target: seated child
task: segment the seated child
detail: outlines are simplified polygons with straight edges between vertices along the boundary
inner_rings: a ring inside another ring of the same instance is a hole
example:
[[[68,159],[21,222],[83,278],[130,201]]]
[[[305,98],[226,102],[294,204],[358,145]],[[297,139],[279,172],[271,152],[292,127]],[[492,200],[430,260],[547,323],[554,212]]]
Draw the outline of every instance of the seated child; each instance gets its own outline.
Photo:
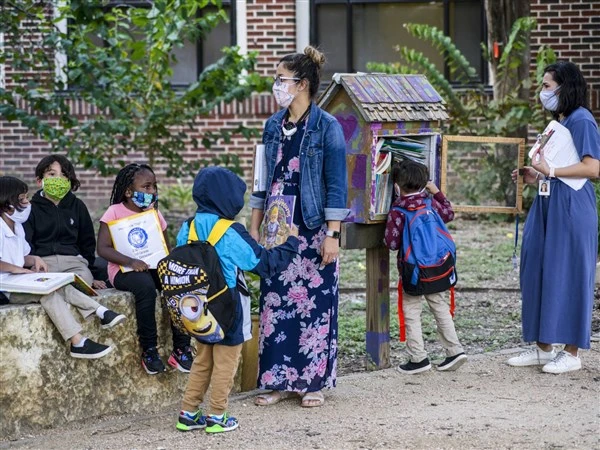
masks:
[[[237,270],[251,271],[261,276],[270,278],[287,267],[297,253],[299,241],[294,235],[289,236],[286,242],[269,250],[258,245],[241,223],[233,223],[216,245],[215,250],[219,257],[226,282],[238,302],[236,317],[234,324],[223,340],[216,344],[210,345],[199,342],[196,343],[197,352],[189,378],[176,428],[183,432],[206,427],[206,432],[215,433],[230,431],[238,427],[238,420],[227,413],[228,397],[234,381],[243,342],[252,336],[244,336],[243,329],[244,325],[249,326],[250,316],[244,313],[236,283]],[[237,176],[229,170],[218,167],[208,167],[199,171],[195,179],[193,189],[193,197],[198,207],[195,217],[195,226],[199,240],[206,240],[215,224],[220,218],[233,219],[243,207],[246,184]],[[177,239],[178,245],[186,244],[190,226],[185,222],[179,232]],[[211,388],[210,401],[206,417],[200,408],[209,385]],[[296,228],[292,233],[298,234]]]
[[[34,194],[31,200],[31,213],[24,225],[26,238],[31,248],[31,255],[40,256],[47,265],[49,272],[75,272],[92,287],[100,289],[106,288],[105,282],[94,276],[96,271],[94,266],[96,245],[95,230],[88,210],[84,203],[73,194],[80,186],[73,165],[65,156],[53,154],[45,157],[39,162],[35,170],[36,180],[41,189]]]
[[[126,320],[124,316],[104,307],[72,286],[68,285],[50,294],[42,296],[29,294],[5,293],[11,303],[26,303],[39,302],[65,340],[70,340],[70,355],[76,358],[95,359],[103,357],[111,351],[112,347],[97,343],[81,335],[81,326],[72,315],[67,303],[75,306],[85,319],[95,313],[100,319],[102,328],[110,328]],[[24,182],[14,177],[2,176],[0,180],[0,273],[15,273],[48,272],[47,264],[38,256],[30,255],[30,247],[26,240],[23,225],[30,213],[31,207],[27,195],[28,187]]]
[[[160,287],[156,269],[151,269],[144,261],[131,258],[115,250],[107,223],[133,215],[158,206],[157,184],[155,174],[149,165],[129,164],[119,171],[115,180],[110,201],[111,205],[100,219],[100,225],[97,248],[98,255],[108,261],[108,270],[109,280],[116,289],[132,292],[135,298],[138,337],[142,350],[141,362],[144,369],[148,374],[153,375],[167,370],[158,353],[157,344],[157,326],[155,316],[157,292]],[[168,360],[168,364],[183,372],[189,372],[193,359],[189,336],[172,326],[173,342],[173,350]],[[161,213],[157,211],[167,246],[169,245],[166,233],[167,224]],[[122,272],[120,266],[130,267],[134,271]]]
[[[421,303],[424,297],[436,320],[438,336],[447,356],[445,360],[436,367],[438,371],[456,370],[467,360],[457,336],[448,304],[443,293],[428,294],[423,296],[416,296],[408,295],[404,290],[402,302],[402,310],[405,319],[406,333],[406,347],[411,359],[406,363],[399,366],[398,370],[403,373],[414,374],[429,370],[431,365],[424,347],[421,326]],[[428,196],[426,190],[433,195],[432,208],[439,215],[445,224],[455,218],[451,204],[433,182],[428,181],[429,175],[428,169],[425,165],[411,161],[404,161],[393,169],[392,176],[396,198],[388,214],[384,240],[386,246],[391,250],[398,250],[398,270],[402,274],[403,248],[402,240],[405,223],[405,215],[393,207],[414,209],[420,206],[425,207],[424,201]]]

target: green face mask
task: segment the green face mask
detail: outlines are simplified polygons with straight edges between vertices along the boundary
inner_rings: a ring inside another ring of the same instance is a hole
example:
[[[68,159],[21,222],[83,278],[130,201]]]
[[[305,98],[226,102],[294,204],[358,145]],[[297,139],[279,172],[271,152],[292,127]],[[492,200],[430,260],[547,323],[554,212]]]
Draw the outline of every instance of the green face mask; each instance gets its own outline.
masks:
[[[48,197],[55,200],[61,200],[71,189],[71,183],[69,179],[62,177],[53,177],[49,178],[44,178],[42,181],[42,187],[45,194]]]

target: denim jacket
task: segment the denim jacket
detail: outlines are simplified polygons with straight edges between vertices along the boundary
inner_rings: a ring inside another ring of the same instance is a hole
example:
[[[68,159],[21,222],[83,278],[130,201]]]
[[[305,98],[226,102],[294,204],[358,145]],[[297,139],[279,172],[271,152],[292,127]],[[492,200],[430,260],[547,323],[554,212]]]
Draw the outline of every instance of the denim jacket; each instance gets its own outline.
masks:
[[[347,199],[346,150],[342,127],[334,117],[320,108],[313,102],[311,106],[309,118],[300,151],[300,185],[302,216],[305,224],[309,229],[315,229],[330,220],[336,221],[345,219],[350,210],[346,208]],[[287,110],[283,109],[270,117],[266,122],[262,141],[265,146],[268,177],[266,187],[270,190],[273,179],[281,133],[281,125]],[[267,193],[263,191],[252,192],[250,207],[265,210]]]

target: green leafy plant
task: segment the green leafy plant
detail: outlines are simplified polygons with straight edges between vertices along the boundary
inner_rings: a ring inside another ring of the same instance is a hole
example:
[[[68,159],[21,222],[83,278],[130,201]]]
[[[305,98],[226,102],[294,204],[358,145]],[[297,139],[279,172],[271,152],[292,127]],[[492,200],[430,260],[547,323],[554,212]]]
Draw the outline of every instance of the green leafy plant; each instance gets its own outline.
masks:
[[[176,48],[203,38],[220,22],[228,19],[219,0],[152,0],[145,9],[140,2],[106,8],[103,2],[76,0],[65,2],[42,2],[35,0],[8,0],[0,3],[0,32],[4,37],[4,44],[0,49],[0,64],[7,64],[7,83],[0,90],[0,116],[9,121],[16,121],[86,168],[94,168],[104,175],[114,172],[125,163],[125,157],[133,152],[142,152],[152,164],[164,164],[169,176],[189,175],[206,165],[221,164],[240,170],[237,156],[184,160],[183,156],[187,147],[210,149],[219,139],[229,143],[232,135],[240,134],[247,138],[260,135],[258,130],[240,125],[199,133],[198,118],[210,114],[217,105],[247,98],[253,92],[269,88],[269,80],[255,72],[256,54],[242,55],[237,47],[224,48],[222,59],[207,67],[188,87],[178,88],[171,83]],[[88,105],[93,113],[83,119],[71,108],[78,100]],[[56,58],[67,61],[61,72],[57,74]]]
[[[251,302],[251,314],[259,314],[260,284],[260,276],[251,272],[244,272],[245,277],[248,288],[250,294]]]
[[[530,17],[523,17],[514,22],[508,40],[501,53],[498,65],[497,77],[505,82],[512,81],[516,87],[496,98],[489,94],[487,89],[476,77],[476,71],[448,36],[435,27],[422,24],[404,24],[410,34],[430,44],[443,55],[452,75],[453,83],[446,79],[443,73],[421,52],[402,46],[396,47],[401,61],[392,64],[368,63],[368,70],[387,73],[421,73],[425,75],[442,97],[446,99],[450,120],[445,126],[448,134],[457,134],[503,136],[526,136],[528,126],[541,130],[545,127],[547,120],[542,110],[532,105],[529,97],[525,100],[518,95],[523,88],[529,92],[535,87],[540,85],[543,74],[543,67],[557,59],[553,49],[543,46],[538,49],[536,64],[537,71],[524,80],[515,80],[515,68],[522,64],[524,52],[528,51],[529,32],[536,27],[536,20]],[[512,168],[505,167],[508,162],[502,158],[496,158],[492,151],[481,161],[484,169],[475,174],[471,174],[460,187],[464,195],[476,204],[479,203],[479,193],[489,191],[490,181],[494,181],[497,186],[496,198],[500,200],[514,198],[514,186],[507,180],[497,180],[497,173],[509,173]],[[486,46],[482,43],[482,53],[488,61],[491,56]]]

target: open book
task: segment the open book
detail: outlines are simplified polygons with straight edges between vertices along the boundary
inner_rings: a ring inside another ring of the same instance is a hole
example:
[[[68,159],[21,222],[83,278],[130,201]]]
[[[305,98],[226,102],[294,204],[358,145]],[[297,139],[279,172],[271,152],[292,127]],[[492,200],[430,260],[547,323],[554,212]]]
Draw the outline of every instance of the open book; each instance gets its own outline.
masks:
[[[544,156],[549,166],[555,168],[567,167],[579,163],[580,159],[569,130],[558,122],[553,120],[548,125],[545,129],[529,152],[529,158],[537,157],[536,152],[542,148]],[[560,180],[575,190],[580,190],[584,185],[587,180],[586,178],[573,178],[559,177]]]
[[[79,275],[72,273],[50,273],[39,272],[35,273],[19,274],[0,273],[0,291],[18,293],[23,293],[45,295],[49,294],[64,286],[71,284],[80,291],[89,296],[98,296],[97,292],[82,279]]]

